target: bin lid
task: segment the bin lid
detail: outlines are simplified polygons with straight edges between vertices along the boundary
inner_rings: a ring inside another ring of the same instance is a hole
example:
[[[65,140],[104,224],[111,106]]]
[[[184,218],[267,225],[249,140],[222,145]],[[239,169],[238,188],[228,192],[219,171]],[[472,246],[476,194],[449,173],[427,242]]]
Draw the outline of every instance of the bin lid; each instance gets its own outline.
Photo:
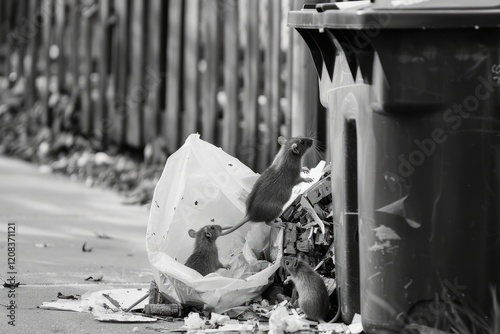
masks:
[[[500,27],[500,0],[374,0],[372,1],[356,1],[332,3],[308,4],[301,10],[288,12],[288,25],[295,28],[316,28],[353,29],[357,30],[366,29],[372,30],[385,29],[427,29],[462,28],[483,28]]]

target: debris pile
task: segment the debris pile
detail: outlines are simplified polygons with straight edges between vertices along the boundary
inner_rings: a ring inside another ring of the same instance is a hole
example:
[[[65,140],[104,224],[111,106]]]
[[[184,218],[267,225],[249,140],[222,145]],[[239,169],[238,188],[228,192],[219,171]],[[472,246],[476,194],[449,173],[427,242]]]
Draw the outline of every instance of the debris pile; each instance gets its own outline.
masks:
[[[221,270],[204,275],[184,265],[189,254],[181,245],[186,245],[185,241],[193,242],[187,232],[191,227],[195,230],[210,224],[228,225],[228,220],[242,216],[245,197],[250,191],[258,176],[239,161],[210,144],[200,140],[199,135],[192,135],[186,142],[185,146],[171,156],[159,182],[162,197],[155,197],[151,209],[146,241],[152,266],[157,272],[148,292],[134,302],[128,301],[126,305],[114,302],[117,298],[108,293],[95,296],[92,309],[85,308],[89,301],[79,305],[86,311],[91,311],[98,321],[181,321],[180,331],[202,330],[206,332],[213,331],[268,331],[274,333],[307,330],[316,330],[317,322],[334,318],[338,310],[336,295],[332,206],[332,196],[330,166],[323,162],[301,176],[312,182],[302,182],[294,188],[291,197],[279,219],[286,226],[282,229],[271,228],[263,224],[248,224],[217,245],[221,263],[231,263],[231,271]],[[300,309],[301,298],[291,285],[285,285],[286,277],[285,270],[281,268],[283,256],[299,258],[308,269],[316,271],[320,285],[324,281],[329,298],[323,310],[331,312],[324,317],[314,318]],[[336,324],[333,331],[359,333],[344,325]],[[67,304],[76,300],[59,300]],[[199,161],[212,161],[208,165]],[[185,173],[186,169],[197,173]]]
[[[280,217],[286,224],[283,249],[284,255],[292,256],[296,256],[306,261],[319,273],[329,278],[333,278],[334,268],[333,220],[331,215],[332,199],[331,179],[329,165],[324,168],[322,178],[302,194],[297,197],[294,201],[283,213]]]

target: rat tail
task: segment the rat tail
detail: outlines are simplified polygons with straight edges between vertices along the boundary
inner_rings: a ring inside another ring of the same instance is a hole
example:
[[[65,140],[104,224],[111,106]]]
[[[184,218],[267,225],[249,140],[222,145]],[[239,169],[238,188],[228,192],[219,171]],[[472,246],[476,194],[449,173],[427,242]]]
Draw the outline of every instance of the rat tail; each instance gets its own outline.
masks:
[[[220,236],[223,236],[231,233],[234,231],[239,228],[250,220],[248,216],[245,216],[240,222],[235,225],[231,227],[229,227],[221,228],[224,230],[229,228],[229,230],[222,232]]]

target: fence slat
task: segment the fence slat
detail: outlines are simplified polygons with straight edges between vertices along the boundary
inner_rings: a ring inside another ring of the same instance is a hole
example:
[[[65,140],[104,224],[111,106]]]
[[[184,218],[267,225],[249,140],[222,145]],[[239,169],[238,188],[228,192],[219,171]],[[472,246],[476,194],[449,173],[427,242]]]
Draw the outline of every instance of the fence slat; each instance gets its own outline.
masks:
[[[269,3],[270,8],[269,17],[272,33],[269,42],[271,45],[270,55],[271,59],[271,72],[270,79],[271,81],[269,89],[270,90],[268,103],[271,115],[269,127],[271,136],[270,141],[270,154],[268,157],[268,161],[272,161],[279,148],[277,139],[280,134],[280,103],[282,94],[281,73],[282,69],[281,62],[282,64],[281,39],[281,28],[282,16],[281,12],[282,0],[270,0]]]
[[[27,79],[26,92],[26,106],[28,110],[32,108],[37,100],[36,83],[37,71],[38,53],[38,49],[40,42],[40,33],[36,32],[29,41],[28,53],[29,61],[30,59]],[[39,0],[31,0],[29,6],[29,11],[28,20],[35,18],[35,15],[39,9]]]
[[[110,0],[101,0],[99,3],[99,22],[98,29],[99,33],[98,40],[99,49],[98,58],[98,68],[99,76],[98,89],[99,93],[97,96],[96,106],[94,116],[94,132],[100,135],[101,143],[107,143],[107,131],[108,127],[107,116],[106,94],[108,85],[108,79],[110,56],[110,44],[108,31],[109,31],[107,22],[110,15]]]
[[[126,141],[130,145],[137,147],[143,145],[142,130],[142,124],[143,120],[141,112],[146,96],[143,85],[145,57],[146,36],[145,31],[145,2],[141,1],[132,1],[131,12],[131,30],[131,67],[130,86],[128,90],[127,103],[128,109]]]
[[[50,68],[51,68],[50,52],[51,38],[52,23],[53,11],[52,13],[53,5],[53,0],[43,0],[42,8],[43,16],[43,31],[42,56],[44,64],[44,76],[46,80],[46,84],[41,88],[42,108],[43,109],[42,120],[42,124],[47,126],[51,124],[52,117],[51,117],[49,108],[48,103],[50,91],[49,90],[51,78]]]
[[[291,130],[292,125],[291,124],[292,120],[291,113],[291,104],[293,92],[292,91],[292,74],[294,65],[293,60],[294,53],[293,52],[293,37],[296,32],[292,29],[288,29],[287,34],[288,43],[288,47],[286,53],[286,65],[285,88],[285,98],[286,104],[284,107],[284,125],[282,133],[287,139],[291,137],[292,129]],[[286,12],[295,8],[293,5],[294,0],[289,0],[286,8]]]
[[[199,37],[200,5],[199,0],[185,0],[185,16],[184,37],[185,41],[184,48],[184,76],[183,89],[184,105],[182,123],[183,132],[182,133],[182,140],[186,139],[191,134],[197,132],[198,127],[199,101],[198,85],[199,75],[198,71],[199,53],[198,47]]]
[[[6,19],[5,10],[5,6],[7,6],[7,2],[3,1],[0,1],[0,45],[4,45],[3,44],[12,40],[12,38],[9,38],[9,30],[8,25],[9,20]]]
[[[215,134],[217,122],[217,93],[219,86],[219,77],[218,73],[219,69],[220,44],[219,33],[219,14],[217,0],[205,0],[203,3],[203,9],[202,13],[203,17],[203,24],[202,28],[205,33],[206,38],[205,43],[205,58],[207,67],[203,77],[202,88],[202,104],[203,108],[202,115],[202,135],[205,140],[214,144],[216,143],[216,138]]]
[[[114,126],[113,137],[117,144],[123,145],[125,141],[125,137],[128,111],[127,102],[127,97],[129,64],[129,22],[127,16],[130,7],[128,0],[115,0],[115,10],[117,18],[116,34],[117,36],[115,43],[115,55],[113,58],[118,65],[114,67],[115,93],[112,107],[113,113],[112,117]]]
[[[223,133],[222,146],[225,151],[236,157],[238,138],[238,131],[239,101],[239,39],[238,28],[239,24],[238,5],[238,0],[228,0],[223,3],[224,31],[224,58],[225,62],[224,67],[224,88],[226,95],[226,101],[223,112]]]
[[[65,81],[66,74],[66,53],[64,47],[65,44],[64,41],[66,29],[66,1],[56,1],[55,15],[56,23],[56,31],[55,38],[59,51],[57,63],[58,63],[57,70],[57,78],[58,88],[59,92],[66,92],[66,79]]]
[[[183,10],[183,1],[169,1],[168,16],[167,39],[167,71],[166,100],[166,108],[165,123],[163,127],[164,131],[163,135],[166,139],[169,152],[175,151],[178,147],[180,136],[179,126],[180,126],[181,95],[182,69],[183,43],[183,28],[182,24]]]
[[[91,109],[92,111],[91,87],[92,59],[92,37],[91,32],[92,28],[91,23],[91,16],[83,16],[81,21],[83,58],[83,76],[81,82],[81,120],[80,118],[81,130],[85,133],[92,133],[92,116]]]
[[[117,5],[121,0],[116,1],[112,1],[112,8],[108,22],[111,37],[109,54],[110,52],[110,58],[108,82],[106,94],[106,106],[108,114],[106,124],[104,124],[106,130],[108,142],[115,144],[119,143],[120,141],[118,137],[118,128],[123,128],[122,124],[123,122],[120,116],[119,110],[120,106],[119,99],[120,96],[118,90],[120,88],[118,81],[120,67],[123,56],[120,52],[120,21],[119,16],[117,13]]]
[[[4,57],[5,60],[3,65],[4,67],[4,73],[5,77],[8,77],[11,71],[10,64],[10,57],[12,50],[12,46],[9,42],[7,36],[12,27],[13,8],[14,4],[10,1],[5,1],[3,4],[3,13],[4,17],[1,23],[5,30],[5,32],[2,36],[2,40],[5,44],[5,52]]]
[[[245,93],[243,104],[243,114],[244,122],[242,144],[241,151],[243,160],[250,168],[255,168],[257,147],[256,144],[257,138],[258,106],[257,102],[258,98],[258,94],[259,76],[258,78],[259,54],[258,25],[259,13],[259,1],[247,1],[246,36],[247,44],[245,49],[244,68],[244,79]]]
[[[150,0],[150,5],[148,19],[149,23],[148,28],[148,58],[146,66],[146,71],[144,81],[144,87],[147,92],[147,102],[144,111],[144,130],[145,142],[149,142],[155,138],[158,134],[160,117],[160,84],[162,79],[160,77],[160,66],[161,26],[163,6],[163,0]]]
[[[79,46],[80,24],[80,13],[79,8],[80,4],[79,0],[72,0],[70,3],[71,12],[70,16],[71,24],[71,60],[72,86],[73,94],[78,94],[79,88],[78,80],[79,76]]]
[[[27,12],[28,0],[21,0],[17,2],[15,18],[15,24],[11,29],[13,30],[7,32],[7,38],[6,42],[16,53],[16,57],[15,62],[13,70],[17,75],[17,79],[25,76],[24,67],[24,59],[26,51],[27,38],[25,30]]]
[[[275,33],[273,23],[273,9],[272,4],[273,0],[260,3],[264,10],[260,16],[264,18],[261,29],[266,29],[265,30],[260,37],[264,42],[264,58],[263,75],[265,103],[261,107],[263,126],[259,128],[259,132],[258,161],[257,170],[262,172],[266,168],[272,152],[271,147],[271,143],[276,142],[277,135],[272,126],[272,120],[271,104],[272,98],[273,72],[272,66],[273,64],[273,37]]]

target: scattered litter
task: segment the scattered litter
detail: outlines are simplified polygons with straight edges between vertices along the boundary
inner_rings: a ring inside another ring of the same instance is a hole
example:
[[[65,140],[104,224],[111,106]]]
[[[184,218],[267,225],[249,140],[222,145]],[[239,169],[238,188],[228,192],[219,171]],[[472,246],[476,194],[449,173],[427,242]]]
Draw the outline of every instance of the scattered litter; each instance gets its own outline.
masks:
[[[119,308],[120,308],[120,304],[113,298],[108,294],[104,293],[102,294],[114,307]]]
[[[121,311],[133,304],[149,290],[145,289],[113,289],[87,293],[81,296],[81,300],[59,299],[54,302],[44,302],[38,308],[50,310],[57,310],[81,312],[91,312],[102,321],[135,322],[149,322],[157,320],[150,317],[142,317],[125,312]],[[131,310],[143,309],[147,301],[143,301],[132,307]]]
[[[92,250],[92,248],[86,248],[86,243],[85,241],[82,247],[82,251],[85,252],[91,252]]]
[[[259,315],[258,315],[253,311],[252,306],[237,306],[239,307],[234,307],[230,309],[225,310],[221,312],[227,314],[231,319],[248,320],[255,319],[259,317]]]
[[[214,332],[244,331],[253,330],[255,326],[251,323],[240,324],[237,320],[231,320],[229,316],[218,314],[212,311],[210,320],[203,318],[196,312],[191,312],[184,320],[184,326],[181,327],[181,329],[186,330],[202,330],[207,333]]]
[[[73,295],[64,295],[60,292],[58,292],[57,297],[59,299],[76,300],[78,300],[78,298]]]
[[[134,302],[124,311],[128,312],[130,311],[139,304],[143,302],[145,299],[149,297],[149,292],[148,292],[140,298]]]
[[[273,311],[272,312],[269,321],[269,331],[273,333],[298,332],[296,331],[308,330],[310,327],[309,323],[306,322],[297,315],[299,314],[292,312],[291,314],[285,306],[280,306]]]
[[[104,308],[94,308],[92,312],[96,320],[104,322],[123,322],[127,323],[148,322],[154,322],[158,319],[133,314],[122,311],[118,311],[116,312],[111,310],[107,310]]]
[[[255,324],[251,323],[245,323],[241,324],[226,324],[216,329],[210,330],[205,330],[205,332],[236,332],[245,331],[250,332],[254,331],[255,327],[256,327]]]
[[[59,299],[58,301],[54,302],[43,302],[41,306],[38,306],[38,308],[49,310],[71,311],[78,312],[90,312],[87,306],[86,306],[82,304],[82,300],[77,300]]]
[[[182,308],[180,304],[147,304],[144,308],[144,312],[145,314],[149,314],[165,316],[179,316],[179,318],[182,314]]]
[[[6,288],[13,289],[17,288],[22,284],[19,282],[11,283],[5,282],[2,278],[2,281],[4,281],[3,287]]]
[[[94,234],[100,239],[112,239],[111,237],[103,232],[101,233],[97,233],[99,232],[94,231]]]
[[[361,321],[361,317],[359,314],[355,314],[351,323],[348,327],[351,334],[358,334],[363,332],[363,329]]]
[[[218,314],[214,312],[212,312],[210,322],[212,326],[218,326],[223,325],[231,320],[229,317],[230,316]]]
[[[196,329],[205,329],[210,327],[211,325],[209,321],[207,320],[203,320],[198,313],[192,312],[184,319],[184,324],[183,328],[191,330]]]
[[[104,278],[103,277],[101,274],[100,276],[96,276],[95,278],[91,276],[88,276],[90,277],[83,279],[86,281],[90,281],[90,280],[94,281],[98,282],[96,281],[100,281]]]

